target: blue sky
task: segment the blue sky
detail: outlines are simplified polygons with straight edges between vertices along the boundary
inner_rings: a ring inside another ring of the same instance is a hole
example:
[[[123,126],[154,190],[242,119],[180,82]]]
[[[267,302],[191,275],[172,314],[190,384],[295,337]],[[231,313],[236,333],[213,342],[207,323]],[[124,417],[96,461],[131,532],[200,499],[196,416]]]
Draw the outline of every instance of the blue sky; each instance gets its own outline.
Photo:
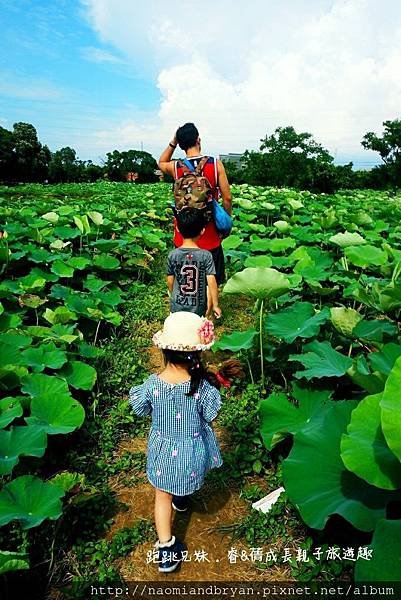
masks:
[[[9,128],[17,121],[31,122],[38,130],[39,139],[53,150],[68,145],[76,149],[80,158],[97,161],[110,150],[143,147],[157,157],[179,125],[192,120],[199,126],[205,152],[214,154],[257,149],[260,139],[279,126],[292,125],[299,131],[308,131],[342,163],[352,160],[356,166],[368,167],[378,162],[377,155],[363,150],[360,145],[363,134],[370,130],[380,133],[384,119],[400,118],[401,94],[401,14],[397,0],[264,0],[251,0],[245,5],[227,0],[208,0],[191,4],[191,19],[182,13],[183,0],[137,2],[128,0],[0,0],[0,125]]]

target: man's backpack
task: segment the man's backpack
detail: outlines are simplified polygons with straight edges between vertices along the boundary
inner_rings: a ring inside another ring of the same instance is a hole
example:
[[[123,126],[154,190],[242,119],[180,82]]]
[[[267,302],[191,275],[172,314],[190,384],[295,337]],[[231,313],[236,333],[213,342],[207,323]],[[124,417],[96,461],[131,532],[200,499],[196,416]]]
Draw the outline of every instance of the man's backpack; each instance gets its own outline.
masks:
[[[211,221],[213,217],[213,199],[212,188],[209,181],[202,173],[204,167],[209,157],[205,156],[200,161],[195,169],[190,162],[186,160],[183,161],[179,160],[176,165],[182,169],[183,174],[180,178],[176,179],[173,185],[173,193],[175,201],[174,210],[175,214],[186,208],[195,208],[203,211],[206,221]]]

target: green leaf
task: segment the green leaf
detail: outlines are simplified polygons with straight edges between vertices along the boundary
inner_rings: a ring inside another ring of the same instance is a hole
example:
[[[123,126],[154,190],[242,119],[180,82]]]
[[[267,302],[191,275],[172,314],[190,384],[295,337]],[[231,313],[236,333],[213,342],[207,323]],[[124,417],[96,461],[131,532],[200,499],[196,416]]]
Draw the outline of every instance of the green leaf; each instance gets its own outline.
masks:
[[[290,282],[282,273],[270,268],[256,268],[248,267],[232,276],[223,288],[223,294],[243,294],[255,298],[261,299],[274,298],[278,297],[288,291],[290,287]]]
[[[81,426],[85,417],[85,413],[82,405],[71,397],[64,395],[57,398],[49,393],[44,393],[43,395],[34,397],[31,403],[31,416],[24,418],[28,424],[40,427],[49,435],[64,434],[70,433]]]
[[[400,400],[401,380],[401,356],[396,361],[387,379],[380,404],[381,409],[382,429],[388,445],[397,458],[401,461],[401,404]]]
[[[7,397],[0,400],[0,429],[4,428],[16,418],[22,416],[23,412],[22,406],[17,397]]]
[[[293,435],[304,428],[311,420],[318,418],[320,419],[324,413],[325,405],[328,401],[330,397],[330,392],[299,388],[295,384],[293,394],[298,400],[298,407],[292,402],[287,397],[284,393],[273,393],[267,398],[261,401],[259,405],[260,425],[260,431],[265,447],[270,450],[280,441],[290,434]]]
[[[85,475],[78,473],[64,471],[66,472],[59,473],[50,480],[51,483],[59,487],[66,493],[78,485],[82,485],[85,480]]]
[[[43,344],[36,348],[32,347],[23,351],[21,355],[25,364],[32,367],[34,371],[39,372],[43,371],[45,368],[58,369],[67,362],[67,357],[65,353],[56,347],[54,343],[52,342],[47,344]]]
[[[48,221],[53,224],[55,224],[57,223],[59,219],[59,215],[57,213],[53,212],[48,212],[48,213],[41,215],[41,218]]]
[[[87,266],[91,264],[91,260],[87,258],[81,257],[73,257],[68,260],[66,264],[74,269],[80,270],[84,270]]]
[[[114,257],[107,254],[100,254],[95,257],[93,261],[93,265],[103,270],[109,270],[111,271],[119,268],[120,266],[118,259]]]
[[[46,519],[54,520],[59,518],[62,512],[62,507],[60,499],[64,496],[64,492],[58,487],[42,481],[38,478],[32,475],[27,475],[17,478],[4,486],[0,492],[0,526],[4,526],[10,522],[15,520],[19,521],[23,530],[38,526]]]
[[[20,552],[13,552],[2,550],[0,553],[0,576],[8,572],[20,570],[25,570],[30,568],[28,555],[24,553]]]
[[[330,307],[330,315],[332,323],[337,331],[350,338],[353,332],[353,331],[357,324],[361,321],[362,317],[359,312],[351,308],[345,307]]]
[[[332,402],[318,428],[313,420],[309,426],[295,435],[292,449],[288,457],[283,463],[283,472],[284,486],[291,501],[296,504],[305,523],[312,528],[323,529],[330,515],[338,514],[363,531],[372,531],[379,519],[385,516],[387,503],[395,497],[395,493],[381,490],[372,486],[345,469],[340,454],[340,440],[350,419],[351,412],[358,404],[354,401]]]
[[[60,277],[65,277],[69,278],[73,277],[74,269],[73,267],[69,265],[65,262],[60,260],[57,260],[53,262],[51,267],[51,271]]]
[[[282,220],[278,220],[273,223],[273,226],[281,233],[287,233],[291,228],[291,224],[286,221]]]
[[[392,581],[399,582],[401,570],[401,520],[392,520],[380,519],[377,524],[373,536],[371,547],[373,551],[371,560],[360,560],[356,563],[355,572],[355,582],[376,582],[374,581],[387,582]]]
[[[384,251],[371,245],[365,244],[366,245],[354,246],[350,246],[345,249],[345,254],[349,262],[359,267],[364,268],[372,265],[377,266],[384,265],[387,261],[387,253]]]
[[[40,428],[33,426],[12,426],[9,431],[0,430],[0,475],[10,474],[15,466],[19,461],[19,456],[30,456],[41,457],[44,455],[47,443],[47,437],[45,432]]]
[[[95,383],[97,376],[96,370],[91,366],[79,361],[70,361],[59,373],[60,376],[64,377],[71,386],[78,389],[91,390]]]
[[[217,342],[215,342],[212,348],[213,351],[225,350],[229,350],[233,352],[241,352],[239,351],[252,348],[255,337],[257,335],[257,331],[253,329],[251,329],[241,332],[235,332],[231,334],[223,334]]]
[[[237,235],[230,235],[222,241],[222,246],[225,251],[233,249],[237,249],[243,242],[243,238]]]
[[[329,342],[322,342],[314,341],[305,346],[306,354],[290,355],[288,360],[300,362],[305,367],[305,371],[297,371],[294,377],[299,378],[304,377],[309,380],[315,377],[319,378],[326,377],[340,377],[346,373],[353,363],[352,359],[334,350]]]
[[[22,294],[19,298],[19,304],[22,306],[26,306],[29,308],[37,308],[41,305],[47,302],[47,299],[40,298],[39,296],[31,294]]]
[[[39,374],[30,374],[24,379],[21,391],[27,394],[34,398],[46,395],[53,397],[56,403],[60,397],[70,398],[69,388],[65,380],[58,377],[46,375],[41,373]]]
[[[351,246],[356,246],[366,244],[366,240],[357,232],[351,232],[346,231],[343,233],[339,233],[330,237],[329,241],[337,245],[342,248],[345,248]]]
[[[361,320],[356,326],[353,331],[353,335],[359,339],[364,339],[368,341],[373,341],[382,342],[384,336],[395,336],[397,333],[397,328],[394,324],[387,320]]]
[[[87,213],[89,217],[93,222],[98,227],[104,223],[104,220],[102,214],[96,211],[90,211]]]
[[[288,343],[292,343],[297,337],[305,338],[309,338],[318,334],[321,326],[329,317],[329,311],[326,307],[322,310],[316,313],[312,304],[307,302],[299,302],[274,313],[268,316],[266,323],[266,329],[269,334],[283,340]]]
[[[376,394],[365,397],[352,412],[350,422],[347,428],[347,434],[342,435],[341,446],[341,457],[347,469],[374,486],[390,490],[396,489],[401,486],[401,465],[389,448],[384,437],[381,426],[381,417],[380,402],[383,394]]]
[[[398,357],[401,356],[401,346],[397,344],[392,343],[388,343],[383,346],[380,352],[371,352],[368,356],[369,361],[373,370],[381,372],[385,375],[389,375]]]
[[[261,267],[268,268],[272,266],[272,260],[269,256],[265,255],[261,255],[257,256],[248,256],[244,263],[245,267]]]
[[[50,309],[46,309],[43,315],[43,318],[53,325],[58,324],[64,324],[72,320],[77,320],[77,316],[74,312],[69,310],[66,306],[58,306],[54,311]]]
[[[32,342],[32,338],[22,333],[12,330],[8,331],[8,332],[0,334],[0,342],[19,349],[29,346]]]
[[[110,284],[110,281],[106,281],[99,279],[92,275],[89,275],[84,283],[83,287],[94,293],[98,292],[109,284]]]

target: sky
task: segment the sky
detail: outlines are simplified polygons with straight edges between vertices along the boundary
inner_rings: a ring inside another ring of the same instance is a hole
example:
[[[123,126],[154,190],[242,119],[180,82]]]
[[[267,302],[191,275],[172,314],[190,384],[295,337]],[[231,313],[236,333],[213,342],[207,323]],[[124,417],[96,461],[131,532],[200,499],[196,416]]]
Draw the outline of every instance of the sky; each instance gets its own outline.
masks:
[[[259,148],[261,139],[280,126],[293,125],[298,132],[307,131],[333,155],[340,165],[352,160],[357,168],[368,168],[380,162],[377,154],[363,150],[359,142],[368,130],[381,134],[383,121],[401,117],[401,13],[398,0],[251,0],[244,3],[227,0],[205,0],[198,2],[147,0],[0,0],[0,125],[11,130],[14,122],[30,122],[36,127],[40,141],[48,145],[52,151],[67,145],[75,148],[80,159],[98,162],[114,149],[143,149],[158,157],[181,124],[191,121],[199,127],[204,152],[215,155]]]

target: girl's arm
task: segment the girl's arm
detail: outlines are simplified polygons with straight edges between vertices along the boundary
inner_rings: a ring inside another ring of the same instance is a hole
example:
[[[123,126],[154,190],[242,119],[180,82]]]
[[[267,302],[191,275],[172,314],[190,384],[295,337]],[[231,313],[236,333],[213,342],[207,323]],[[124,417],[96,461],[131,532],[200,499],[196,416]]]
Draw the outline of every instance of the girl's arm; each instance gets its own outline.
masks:
[[[230,216],[232,212],[232,204],[230,187],[224,166],[221,160],[217,160],[218,185],[222,197],[223,203],[223,207]]]
[[[150,414],[152,410],[152,408],[148,391],[148,387],[146,383],[132,387],[129,391],[129,402],[133,410],[136,414],[140,416],[144,416]]]
[[[168,289],[170,293],[171,294],[173,290],[174,282],[174,275],[167,275],[166,278]]]

